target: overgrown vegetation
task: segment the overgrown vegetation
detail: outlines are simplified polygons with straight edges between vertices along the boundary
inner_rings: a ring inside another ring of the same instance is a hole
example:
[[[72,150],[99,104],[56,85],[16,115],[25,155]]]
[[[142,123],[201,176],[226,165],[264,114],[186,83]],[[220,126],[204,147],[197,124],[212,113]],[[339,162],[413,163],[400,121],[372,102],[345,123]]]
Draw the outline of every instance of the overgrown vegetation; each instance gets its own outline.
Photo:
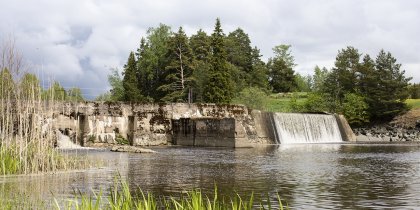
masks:
[[[288,209],[287,205],[284,205],[278,193],[275,196],[275,206],[271,201],[270,195],[262,196],[260,200],[265,200],[266,204],[265,205],[261,202],[256,202],[255,194],[247,195],[247,200],[243,199],[238,193],[231,197],[220,196],[217,187],[215,189],[213,195],[208,196],[204,194],[198,189],[189,191],[178,197],[170,197],[156,196],[150,193],[145,193],[139,189],[133,193],[126,182],[116,180],[113,187],[110,188],[109,197],[102,197],[102,192],[89,196],[85,194],[78,195],[73,199],[66,202],[62,208],[56,199],[56,207],[59,209],[111,209],[115,210],[124,209],[132,209],[149,210],[166,209],[170,210],[174,209],[195,210],[223,210],[227,209],[234,210],[263,209]]]
[[[43,91],[36,76],[25,72],[25,68],[22,57],[14,46],[14,40],[3,43],[0,47],[0,149],[0,173],[4,175],[7,174],[25,174],[47,172],[63,169],[69,169],[79,167],[85,167],[84,162],[79,162],[74,158],[59,154],[56,150],[53,149],[56,140],[55,133],[51,124],[48,119],[52,117],[52,111],[55,107],[56,101],[63,99],[63,93],[56,95],[59,86],[56,82],[49,90]]]
[[[409,84],[410,78],[405,76],[405,72],[391,53],[381,50],[375,59],[361,53],[355,48],[350,46],[338,52],[334,67],[330,69],[315,67],[313,75],[300,75],[293,70],[297,65],[294,60],[290,45],[283,44],[273,47],[274,56],[268,59],[267,63],[263,62],[258,47],[252,47],[249,37],[240,27],[226,35],[223,32],[220,20],[217,18],[213,34],[207,35],[202,29],[188,38],[181,27],[177,32],[172,32],[169,26],[162,24],[155,28],[150,28],[146,37],[141,39],[137,53],[131,52],[123,71],[124,77],[119,76],[118,71],[113,70],[109,78],[112,89],[109,95],[102,95],[100,99],[105,100],[117,100],[151,102],[193,102],[238,103],[244,104],[252,108],[270,111],[297,112],[324,112],[344,114],[352,124],[360,124],[391,119],[408,108],[404,102],[409,97],[418,99],[419,91],[419,84]],[[293,92],[307,92],[307,100],[295,94],[288,105],[282,103],[290,99],[274,97],[270,94],[289,93]]]

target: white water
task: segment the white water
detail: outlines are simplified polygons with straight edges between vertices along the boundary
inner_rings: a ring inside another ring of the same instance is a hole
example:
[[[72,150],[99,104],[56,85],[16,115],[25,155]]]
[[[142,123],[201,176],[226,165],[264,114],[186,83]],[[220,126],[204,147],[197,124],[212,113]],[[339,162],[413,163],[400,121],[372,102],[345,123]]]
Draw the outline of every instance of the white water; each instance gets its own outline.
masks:
[[[319,114],[309,114],[287,113],[273,113],[273,116],[278,138],[281,144],[308,143],[323,143],[342,142],[342,138],[340,132],[336,119],[333,115]]]
[[[57,141],[57,147],[61,149],[70,149],[83,148],[80,145],[74,144],[71,140],[69,136],[63,134],[59,131],[57,131],[58,138]]]

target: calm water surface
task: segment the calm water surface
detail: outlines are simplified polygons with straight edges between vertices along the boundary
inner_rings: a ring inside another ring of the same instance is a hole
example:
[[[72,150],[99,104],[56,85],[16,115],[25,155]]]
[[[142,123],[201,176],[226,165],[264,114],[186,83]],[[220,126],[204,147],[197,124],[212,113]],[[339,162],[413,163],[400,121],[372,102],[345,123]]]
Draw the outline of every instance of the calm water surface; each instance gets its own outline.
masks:
[[[109,188],[117,172],[127,179],[131,187],[161,195],[176,195],[181,191],[200,188],[206,193],[213,193],[215,183],[224,195],[237,192],[242,195],[253,192],[258,196],[268,193],[274,195],[277,191],[292,209],[420,209],[420,146],[416,144],[388,145],[334,144],[309,144],[307,145],[285,145],[243,149],[197,148],[170,147],[166,148],[156,148],[157,154],[139,154],[115,153],[99,150],[76,151],[80,155],[84,155],[88,158],[98,158],[104,160],[110,167],[85,171],[48,175],[0,177],[0,194],[21,193],[43,197],[72,197],[74,189],[89,193]]]

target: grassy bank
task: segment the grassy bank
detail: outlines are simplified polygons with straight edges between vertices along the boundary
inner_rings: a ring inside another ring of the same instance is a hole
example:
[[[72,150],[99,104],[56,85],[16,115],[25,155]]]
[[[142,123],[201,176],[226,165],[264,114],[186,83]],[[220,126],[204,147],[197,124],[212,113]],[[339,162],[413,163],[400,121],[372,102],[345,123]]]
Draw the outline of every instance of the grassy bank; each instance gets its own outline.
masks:
[[[420,108],[420,99],[408,99],[406,100],[407,106],[408,104],[410,108]]]

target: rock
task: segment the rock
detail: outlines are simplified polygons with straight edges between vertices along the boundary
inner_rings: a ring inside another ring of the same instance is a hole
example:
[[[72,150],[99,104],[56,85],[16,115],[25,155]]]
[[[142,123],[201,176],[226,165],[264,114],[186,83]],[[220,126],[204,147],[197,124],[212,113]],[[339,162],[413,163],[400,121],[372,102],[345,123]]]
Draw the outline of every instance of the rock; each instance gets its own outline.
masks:
[[[111,151],[116,152],[123,152],[140,153],[156,153],[156,152],[150,149],[147,149],[133,146],[123,145],[116,145],[118,146],[113,146],[111,149]]]

